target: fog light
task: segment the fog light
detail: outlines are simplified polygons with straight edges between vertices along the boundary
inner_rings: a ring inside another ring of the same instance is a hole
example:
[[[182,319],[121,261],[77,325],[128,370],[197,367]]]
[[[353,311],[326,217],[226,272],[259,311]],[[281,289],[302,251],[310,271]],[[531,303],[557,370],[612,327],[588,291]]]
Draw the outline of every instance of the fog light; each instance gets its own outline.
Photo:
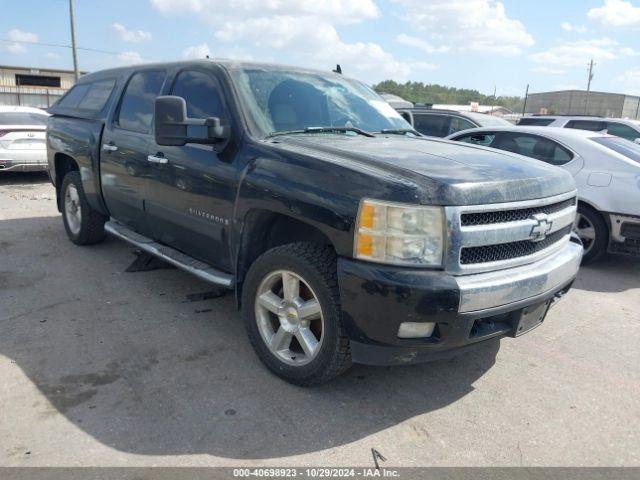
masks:
[[[436,324],[431,322],[404,322],[400,324],[397,336],[400,338],[426,338],[430,337],[433,333]]]

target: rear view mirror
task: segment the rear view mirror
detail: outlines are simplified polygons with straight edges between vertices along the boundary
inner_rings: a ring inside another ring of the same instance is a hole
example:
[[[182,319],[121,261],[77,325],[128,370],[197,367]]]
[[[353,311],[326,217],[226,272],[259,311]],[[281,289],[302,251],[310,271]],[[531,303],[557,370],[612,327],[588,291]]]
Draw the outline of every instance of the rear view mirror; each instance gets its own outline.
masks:
[[[181,97],[175,96],[161,96],[156,98],[155,103],[154,123],[155,129],[155,140],[158,145],[175,146],[182,146],[188,143],[209,144],[215,144],[228,139],[230,134],[229,125],[223,125],[219,117],[211,117],[204,119],[192,119],[187,117],[186,101]]]

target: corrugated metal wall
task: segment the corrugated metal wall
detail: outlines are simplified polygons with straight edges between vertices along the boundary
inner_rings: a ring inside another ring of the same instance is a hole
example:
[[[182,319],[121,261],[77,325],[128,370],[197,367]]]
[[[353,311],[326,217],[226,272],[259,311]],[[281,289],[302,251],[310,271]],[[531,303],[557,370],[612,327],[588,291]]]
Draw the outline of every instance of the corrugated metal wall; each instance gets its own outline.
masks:
[[[62,71],[25,68],[5,67],[0,66],[0,105],[15,105],[28,106],[42,108],[47,108],[57,101],[66,91],[74,85],[75,81],[73,73]],[[51,76],[60,78],[60,87],[42,87],[20,86],[16,86],[16,74]]]
[[[589,115],[619,118],[637,118],[635,108],[640,98],[621,94],[598,92],[590,92],[587,111],[587,96],[586,91],[573,90],[569,91],[538,93],[530,94],[527,103],[527,113],[539,114],[545,108],[548,114],[569,115]]]

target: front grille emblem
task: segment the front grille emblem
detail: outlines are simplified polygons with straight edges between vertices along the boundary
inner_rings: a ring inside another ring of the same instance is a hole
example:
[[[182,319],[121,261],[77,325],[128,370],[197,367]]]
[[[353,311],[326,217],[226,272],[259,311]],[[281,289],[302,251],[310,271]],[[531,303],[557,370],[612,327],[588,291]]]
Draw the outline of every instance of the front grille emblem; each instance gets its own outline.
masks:
[[[531,216],[530,218],[536,222],[533,226],[530,233],[530,237],[531,241],[537,242],[541,241],[545,239],[552,228],[553,222],[548,220],[548,215],[544,213],[538,213]]]

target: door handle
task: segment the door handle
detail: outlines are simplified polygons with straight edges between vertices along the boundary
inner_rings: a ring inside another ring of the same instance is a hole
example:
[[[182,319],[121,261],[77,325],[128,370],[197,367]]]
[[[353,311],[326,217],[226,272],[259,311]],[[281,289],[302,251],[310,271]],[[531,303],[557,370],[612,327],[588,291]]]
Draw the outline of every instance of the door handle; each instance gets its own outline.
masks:
[[[152,155],[148,155],[147,160],[152,163],[161,164],[166,164],[168,163],[168,159],[166,157],[162,156]]]
[[[110,152],[114,152],[118,150],[118,148],[116,145],[110,144],[103,144],[102,147],[103,150],[106,151]]]

